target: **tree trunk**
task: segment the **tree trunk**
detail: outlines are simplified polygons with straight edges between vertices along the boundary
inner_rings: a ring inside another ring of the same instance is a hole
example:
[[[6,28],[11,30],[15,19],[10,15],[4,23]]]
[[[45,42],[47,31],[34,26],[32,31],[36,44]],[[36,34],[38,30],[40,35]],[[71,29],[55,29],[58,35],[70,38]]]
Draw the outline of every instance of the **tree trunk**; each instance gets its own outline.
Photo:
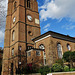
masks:
[[[73,61],[71,59],[70,64],[70,68],[73,68]]]

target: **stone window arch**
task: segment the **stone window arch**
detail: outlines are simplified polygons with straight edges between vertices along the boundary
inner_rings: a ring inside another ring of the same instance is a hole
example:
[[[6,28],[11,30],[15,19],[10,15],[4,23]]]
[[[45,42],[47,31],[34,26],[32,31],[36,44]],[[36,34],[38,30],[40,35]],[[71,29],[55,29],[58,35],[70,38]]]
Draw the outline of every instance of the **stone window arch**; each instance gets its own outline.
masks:
[[[58,54],[58,58],[62,58],[63,57],[62,54],[62,47],[60,43],[57,43],[57,48]]]
[[[15,39],[15,30],[13,30],[12,33],[12,41],[16,40]]]

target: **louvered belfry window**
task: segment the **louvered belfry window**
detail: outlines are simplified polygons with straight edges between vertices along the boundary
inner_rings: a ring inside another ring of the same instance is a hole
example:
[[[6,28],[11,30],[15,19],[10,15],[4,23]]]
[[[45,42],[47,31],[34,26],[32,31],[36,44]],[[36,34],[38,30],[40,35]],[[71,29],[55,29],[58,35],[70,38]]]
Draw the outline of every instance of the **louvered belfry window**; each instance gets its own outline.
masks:
[[[27,7],[30,8],[30,0],[27,0]]]

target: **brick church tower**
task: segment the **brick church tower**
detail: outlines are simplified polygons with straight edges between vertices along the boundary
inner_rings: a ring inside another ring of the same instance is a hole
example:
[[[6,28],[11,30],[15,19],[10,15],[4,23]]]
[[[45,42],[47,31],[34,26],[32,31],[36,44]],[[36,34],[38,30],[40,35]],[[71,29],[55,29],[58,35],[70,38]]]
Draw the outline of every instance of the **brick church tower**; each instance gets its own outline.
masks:
[[[36,0],[8,0],[8,7],[6,21],[5,37],[4,42],[4,49],[3,56],[2,71],[2,75],[9,75],[7,74],[15,75],[16,71],[16,67],[17,69],[20,64],[21,64],[22,67],[23,65],[23,64],[27,63],[27,58],[26,60],[27,54],[26,52],[29,47],[34,47],[34,43],[33,43],[32,39],[40,35],[40,31],[39,16],[38,9],[38,5]]]

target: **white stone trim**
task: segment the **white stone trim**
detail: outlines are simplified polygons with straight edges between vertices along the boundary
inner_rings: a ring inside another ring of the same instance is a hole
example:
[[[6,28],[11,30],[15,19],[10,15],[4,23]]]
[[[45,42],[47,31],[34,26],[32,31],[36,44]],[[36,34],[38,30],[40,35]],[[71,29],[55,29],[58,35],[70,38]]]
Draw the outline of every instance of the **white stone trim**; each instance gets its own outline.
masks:
[[[29,52],[34,51],[32,49],[28,51],[26,52]]]
[[[42,40],[47,38],[51,36],[52,35],[48,35],[48,36],[42,38],[36,41],[35,42],[35,43]]]
[[[35,18],[35,22],[36,24],[40,24],[39,19]]]
[[[46,74],[49,75],[53,75],[51,74]]]
[[[71,72],[62,72],[50,73],[46,75],[48,75],[59,74],[64,74],[65,73],[66,74],[71,73],[75,73],[75,71]]]

